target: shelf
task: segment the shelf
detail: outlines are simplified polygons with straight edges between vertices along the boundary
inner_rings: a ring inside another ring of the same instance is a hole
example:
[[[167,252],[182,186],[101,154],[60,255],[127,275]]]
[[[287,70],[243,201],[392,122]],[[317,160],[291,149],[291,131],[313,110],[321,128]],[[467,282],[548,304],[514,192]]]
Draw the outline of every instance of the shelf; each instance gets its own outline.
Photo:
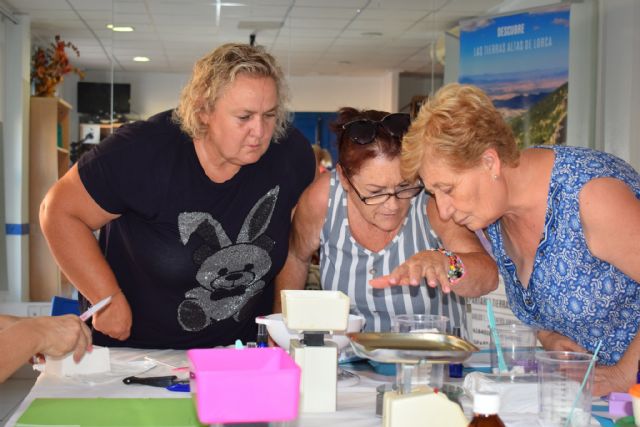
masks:
[[[70,155],[68,150],[58,149],[57,153],[58,153],[57,159],[58,169],[58,177],[62,177],[66,172],[69,168],[70,164]]]
[[[71,105],[63,100],[51,97],[32,97],[30,104],[29,151],[29,222],[30,226],[29,239],[29,292],[31,301],[50,301],[52,296],[69,294],[71,288],[67,280],[61,273],[50,251],[40,226],[39,217],[39,208],[47,192],[55,183],[69,168],[69,155],[70,137],[69,126]]]
[[[100,124],[100,128],[103,129],[117,128],[121,126],[126,123],[114,123],[112,124]]]
[[[110,123],[90,123],[82,122],[81,125],[85,125],[98,126],[102,129],[103,129],[117,128],[127,123],[121,123],[121,122],[109,124]]]

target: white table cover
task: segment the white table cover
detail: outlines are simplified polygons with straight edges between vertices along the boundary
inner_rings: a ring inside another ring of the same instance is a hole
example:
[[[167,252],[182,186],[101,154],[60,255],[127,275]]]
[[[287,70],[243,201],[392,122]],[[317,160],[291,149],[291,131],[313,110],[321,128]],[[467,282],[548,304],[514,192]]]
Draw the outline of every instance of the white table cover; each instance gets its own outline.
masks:
[[[63,378],[43,372],[38,378],[34,386],[5,425],[13,427],[35,398],[97,398],[191,398],[190,393],[168,391],[164,388],[122,384],[122,377],[99,377],[92,383],[85,379]],[[361,380],[357,384],[338,388],[337,411],[332,413],[307,414],[302,412],[297,421],[285,424],[289,426],[310,427],[342,426],[347,427],[377,427],[382,425],[382,418],[375,416],[376,386],[394,381],[394,377],[380,375],[371,370],[356,371]],[[186,352],[181,350],[150,350],[126,348],[111,348],[111,366],[139,366],[148,358],[159,362],[154,367],[139,376],[156,376],[177,374],[166,364],[179,367],[188,365]],[[503,419],[507,427],[536,426],[538,422],[530,414],[512,419]],[[465,405],[465,414],[470,415],[468,401]],[[598,422],[592,418],[592,426],[599,426]]]

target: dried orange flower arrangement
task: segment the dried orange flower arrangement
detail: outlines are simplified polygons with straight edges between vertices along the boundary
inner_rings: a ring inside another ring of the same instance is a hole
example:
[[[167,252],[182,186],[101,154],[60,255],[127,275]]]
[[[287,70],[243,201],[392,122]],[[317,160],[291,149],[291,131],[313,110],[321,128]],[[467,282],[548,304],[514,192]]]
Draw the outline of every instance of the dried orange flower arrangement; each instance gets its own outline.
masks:
[[[81,70],[71,65],[65,50],[67,48],[72,49],[79,58],[80,54],[78,48],[70,42],[66,42],[61,39],[59,35],[55,35],[55,42],[50,44],[48,48],[37,47],[33,54],[32,63],[31,79],[34,84],[35,91],[34,95],[46,97],[55,95],[57,85],[61,83],[64,75],[70,72],[74,72],[83,78],[84,74]]]

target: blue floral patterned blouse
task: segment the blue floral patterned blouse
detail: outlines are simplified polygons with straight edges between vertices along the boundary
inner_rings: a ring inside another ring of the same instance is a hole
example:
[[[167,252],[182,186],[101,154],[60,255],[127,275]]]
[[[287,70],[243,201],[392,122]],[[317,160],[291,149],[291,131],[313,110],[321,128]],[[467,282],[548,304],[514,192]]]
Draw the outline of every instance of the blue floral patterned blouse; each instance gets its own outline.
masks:
[[[579,194],[584,185],[592,179],[600,177],[614,177],[626,183],[640,200],[640,177],[629,164],[612,155],[584,148],[563,146],[545,146],[538,148],[554,149],[555,161],[551,176],[543,235],[536,252],[532,273],[528,286],[524,287],[518,279],[515,266],[505,251],[500,221],[491,224],[487,229],[496,261],[504,280],[510,307],[520,320],[539,329],[553,330],[570,338],[591,352],[595,350],[598,341],[604,340],[599,355],[599,364],[612,365],[618,361],[638,332],[640,319],[640,285],[614,266],[593,256],[587,246],[579,214]],[[620,218],[620,226],[624,226],[625,218]]]

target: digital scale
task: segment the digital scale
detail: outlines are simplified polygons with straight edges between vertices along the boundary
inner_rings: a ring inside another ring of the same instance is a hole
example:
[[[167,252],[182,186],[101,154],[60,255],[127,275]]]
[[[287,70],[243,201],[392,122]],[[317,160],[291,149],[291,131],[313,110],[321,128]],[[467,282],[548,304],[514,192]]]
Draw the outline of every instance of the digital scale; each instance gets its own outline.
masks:
[[[412,391],[411,382],[412,373],[418,363],[442,364],[447,363],[462,363],[470,357],[471,353],[479,350],[476,346],[460,338],[450,335],[437,333],[348,333],[355,355],[383,363],[394,363],[401,364],[402,386],[398,390],[386,391],[383,400],[383,427],[466,427],[469,423],[458,404],[450,401],[443,392],[438,392],[428,387],[421,387]]]
[[[287,328],[298,332],[302,335],[302,339],[290,339],[290,354],[301,369],[300,393],[301,412],[335,412],[336,406],[338,345],[332,341],[325,339],[325,335],[330,335],[336,332],[341,332],[347,330],[350,300],[344,293],[337,291],[307,290],[282,290],[281,294],[284,322]]]

